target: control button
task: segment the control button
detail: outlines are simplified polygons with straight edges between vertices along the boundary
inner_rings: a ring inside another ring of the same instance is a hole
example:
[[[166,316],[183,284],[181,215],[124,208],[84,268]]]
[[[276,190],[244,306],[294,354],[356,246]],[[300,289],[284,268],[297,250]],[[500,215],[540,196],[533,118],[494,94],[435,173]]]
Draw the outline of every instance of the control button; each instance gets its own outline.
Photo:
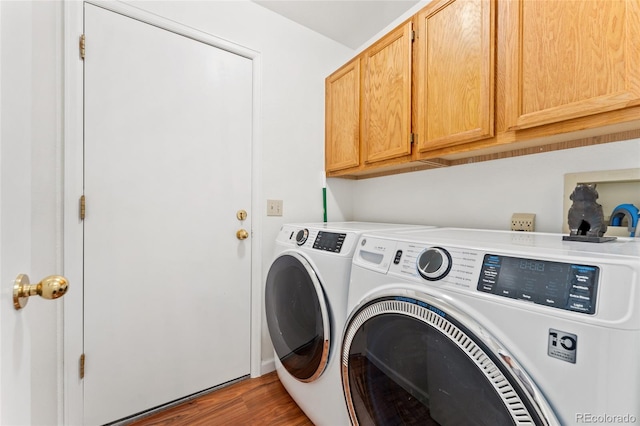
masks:
[[[544,296],[540,299],[540,304],[546,305],[547,306],[558,307],[562,306],[562,303],[557,299],[552,297]]]
[[[590,312],[591,310],[591,303],[583,300],[577,300],[570,297],[569,300],[568,304],[568,308],[571,310],[582,312]]]
[[[444,278],[449,272],[452,265],[451,256],[445,249],[438,247],[432,247],[423,251],[417,258],[417,268],[420,275],[427,280],[438,280]]]
[[[488,266],[485,266],[481,272],[481,281],[483,284],[490,285],[495,285],[497,281],[498,273],[498,272],[497,268]]]
[[[399,264],[403,253],[402,250],[398,250],[395,255],[394,261],[393,263],[397,265],[398,264]]]
[[[498,294],[502,296],[512,298],[516,298],[516,294],[515,290],[507,288],[499,288],[498,291],[499,291]]]
[[[308,229],[301,229],[296,235],[296,241],[297,245],[302,246],[307,240],[309,233]]]
[[[536,295],[529,292],[520,292],[517,298],[520,299],[532,302],[535,302],[536,300]]]
[[[477,290],[486,292],[493,293],[493,284],[488,284],[480,282],[477,288]]]
[[[591,288],[590,286],[573,283],[570,291],[573,294],[587,297],[587,298],[591,299]]]
[[[572,284],[576,284],[582,286],[593,286],[595,282],[596,278],[596,271],[594,268],[585,266],[580,266],[572,265]]]

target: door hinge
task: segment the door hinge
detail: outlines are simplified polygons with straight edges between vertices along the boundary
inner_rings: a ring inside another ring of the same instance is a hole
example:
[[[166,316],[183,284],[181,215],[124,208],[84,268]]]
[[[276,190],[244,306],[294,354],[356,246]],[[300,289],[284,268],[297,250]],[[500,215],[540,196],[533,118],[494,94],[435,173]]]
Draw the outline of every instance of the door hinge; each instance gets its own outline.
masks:
[[[80,56],[83,61],[85,58],[85,36],[83,33],[80,37],[79,44]]]
[[[83,194],[80,198],[80,219],[83,220],[85,219],[86,211],[86,202],[85,197]]]
[[[85,375],[85,353],[81,354],[79,361],[79,371],[80,379],[83,379]]]

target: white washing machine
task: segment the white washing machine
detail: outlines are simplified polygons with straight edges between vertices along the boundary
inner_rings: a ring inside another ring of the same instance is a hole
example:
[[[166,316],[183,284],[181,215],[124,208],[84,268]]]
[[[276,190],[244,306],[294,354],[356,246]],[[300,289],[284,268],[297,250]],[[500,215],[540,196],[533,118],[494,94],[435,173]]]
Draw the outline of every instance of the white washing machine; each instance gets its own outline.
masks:
[[[629,238],[600,244],[562,241],[562,235],[439,228],[434,230],[363,234],[354,255],[348,302],[349,315],[343,339],[341,366],[343,385],[351,420],[355,424],[526,425],[640,424],[640,241]]]
[[[417,226],[353,222],[283,225],[276,240],[276,256],[270,267],[265,286],[265,310],[270,337],[274,346],[276,369],[282,383],[292,397],[314,424],[337,426],[350,424],[342,391],[338,356],[340,348],[340,341],[347,314],[346,305],[352,258],[359,236],[366,231],[404,228],[421,229]]]

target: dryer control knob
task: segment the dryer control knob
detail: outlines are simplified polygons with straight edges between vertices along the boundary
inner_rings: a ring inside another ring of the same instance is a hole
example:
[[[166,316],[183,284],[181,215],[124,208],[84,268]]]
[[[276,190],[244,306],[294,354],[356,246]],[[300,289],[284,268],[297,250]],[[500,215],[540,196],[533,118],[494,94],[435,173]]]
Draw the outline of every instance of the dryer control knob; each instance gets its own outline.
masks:
[[[451,257],[447,250],[439,247],[432,247],[423,251],[417,258],[417,269],[420,275],[427,280],[434,281],[444,278],[450,271],[452,264]]]
[[[307,240],[309,233],[308,229],[303,229],[297,232],[295,239],[298,246],[302,246]]]

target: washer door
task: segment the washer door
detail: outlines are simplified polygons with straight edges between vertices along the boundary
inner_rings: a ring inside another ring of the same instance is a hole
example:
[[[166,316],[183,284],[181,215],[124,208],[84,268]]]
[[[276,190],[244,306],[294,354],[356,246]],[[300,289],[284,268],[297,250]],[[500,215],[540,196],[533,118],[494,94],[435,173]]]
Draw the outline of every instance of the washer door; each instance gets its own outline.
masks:
[[[353,424],[488,425],[548,425],[550,421],[541,406],[538,391],[512,358],[474,322],[465,317],[465,325],[454,316],[460,313],[447,309],[445,304],[425,295],[422,301],[405,297],[389,297],[376,299],[360,308],[350,319],[347,326],[342,351],[342,377],[347,404]]]
[[[268,328],[275,351],[282,364],[291,375],[302,382],[310,382],[318,378],[324,370],[328,361],[330,328],[328,308],[322,288],[316,273],[308,261],[295,251],[281,254],[272,264],[267,277],[265,291],[265,306]]]

